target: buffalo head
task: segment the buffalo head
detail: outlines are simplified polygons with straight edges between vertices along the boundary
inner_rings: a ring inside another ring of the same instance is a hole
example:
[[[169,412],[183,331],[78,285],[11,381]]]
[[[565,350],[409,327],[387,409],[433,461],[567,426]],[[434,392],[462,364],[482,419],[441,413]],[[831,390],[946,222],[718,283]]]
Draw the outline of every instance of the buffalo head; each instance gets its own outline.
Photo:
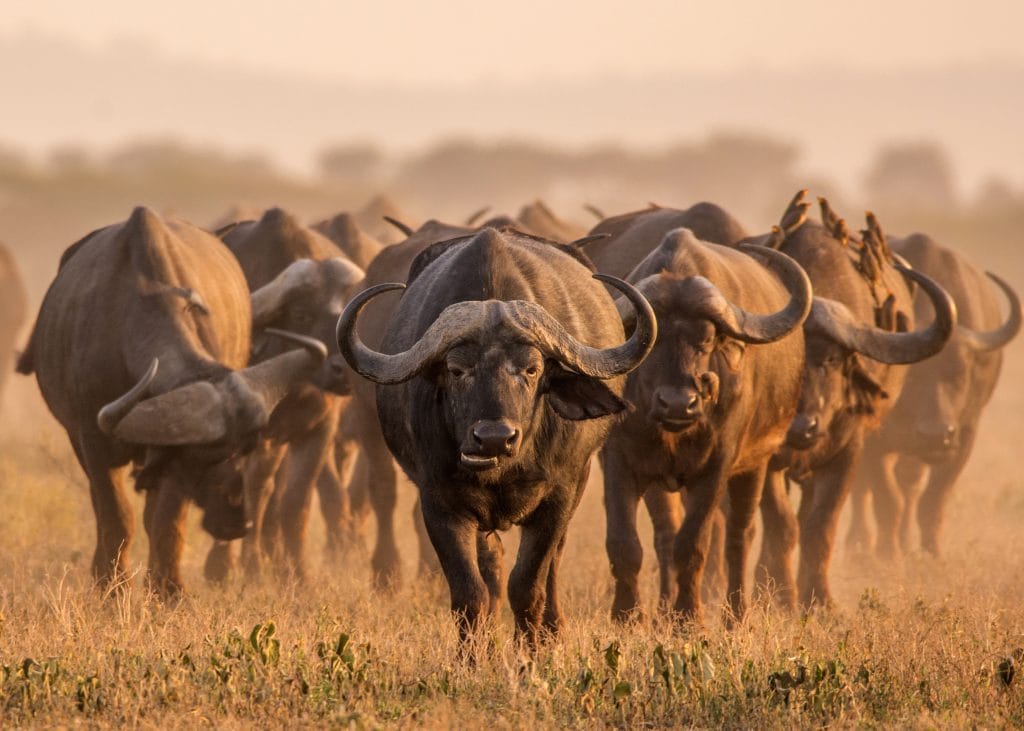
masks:
[[[141,490],[156,488],[165,480],[172,481],[204,510],[203,526],[217,538],[228,539],[244,536],[247,524],[242,498],[241,458],[256,445],[260,430],[265,427],[273,410],[294,384],[311,376],[326,359],[326,347],[320,342],[304,336],[278,331],[268,331],[303,347],[241,370],[227,373],[215,380],[191,382],[147,399],[147,394],[159,371],[159,359],[154,359],[146,373],[129,391],[100,409],[96,422],[102,432],[125,443],[146,448],[147,457],[137,476],[136,485]]]
[[[787,445],[796,449],[809,449],[845,417],[856,414],[874,415],[880,401],[889,396],[865,366],[864,357],[888,365],[910,364],[929,358],[941,350],[951,335],[956,322],[956,307],[950,296],[936,282],[919,272],[896,263],[896,268],[921,287],[932,303],[936,318],[924,329],[912,332],[897,332],[858,322],[848,308],[840,302],[815,296],[810,315],[805,323],[806,351],[803,387],[798,412],[787,433]]]
[[[926,461],[940,461],[955,454],[960,446],[963,426],[971,421],[969,413],[977,408],[976,403],[979,396],[975,391],[980,369],[990,368],[990,356],[1009,343],[1020,331],[1022,320],[1021,303],[1013,289],[995,274],[987,274],[1004,293],[1010,305],[1008,318],[996,329],[981,332],[959,323],[950,341],[938,355],[915,366],[901,396],[901,401],[913,406],[913,421],[906,424],[906,433],[901,435],[905,447]]]
[[[301,259],[292,263],[271,281],[252,294],[254,345],[254,359],[260,361],[281,354],[287,346],[280,338],[267,336],[266,331],[269,327],[310,336],[324,343],[333,343],[336,324],[351,287],[363,278],[363,271],[342,256],[323,260]],[[326,359],[312,380],[319,388],[343,395],[350,391],[343,362],[338,353]]]
[[[391,355],[372,351],[361,342],[354,328],[360,311],[373,296],[404,287],[400,284],[383,284],[370,288],[353,298],[338,322],[337,339],[342,353],[354,370],[377,384],[400,384],[420,374],[432,382],[443,408],[445,430],[458,449],[458,461],[465,470],[482,472],[512,465],[529,441],[539,436],[544,403],[565,420],[586,420],[624,411],[627,404],[601,381],[628,373],[648,355],[657,335],[655,316],[642,294],[626,283],[609,276],[594,275],[622,291],[637,311],[637,327],[624,344],[607,349],[593,348],[578,341],[543,307],[531,301],[463,301],[448,306],[408,351]]]
[[[636,286],[651,302],[659,320],[659,334],[652,354],[631,379],[629,395],[637,404],[647,408],[650,420],[668,432],[681,432],[696,428],[714,409],[722,392],[734,393],[747,344],[764,344],[778,340],[800,326],[809,311],[812,295],[811,284],[802,268],[786,255],[762,247],[742,246],[745,251],[758,253],[777,269],[791,296],[786,306],[774,314],[760,315],[749,312],[730,301],[712,282],[701,276],[681,276],[667,271],[644,278]]]

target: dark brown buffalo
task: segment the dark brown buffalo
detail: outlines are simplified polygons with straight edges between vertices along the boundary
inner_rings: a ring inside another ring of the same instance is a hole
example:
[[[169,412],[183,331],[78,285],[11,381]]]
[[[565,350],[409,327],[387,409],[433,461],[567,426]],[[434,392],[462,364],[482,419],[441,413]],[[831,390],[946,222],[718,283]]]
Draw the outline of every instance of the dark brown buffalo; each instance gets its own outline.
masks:
[[[958,325],[949,342],[937,356],[911,366],[902,392],[879,431],[868,438],[854,490],[854,520],[851,526],[851,543],[867,544],[863,497],[872,493],[878,530],[877,551],[882,557],[893,558],[909,546],[909,533],[915,511],[923,548],[937,556],[947,500],[972,451],[980,417],[996,386],[1002,363],[1002,349],[1017,335],[1021,326],[1021,303],[1010,285],[990,272],[987,279],[966,257],[941,245],[922,233],[890,241],[893,250],[918,270],[933,278],[952,296],[957,305]],[[915,318],[925,321],[931,316],[926,297],[915,299]],[[1005,321],[1000,314],[1000,297],[1009,300],[1009,314]],[[916,488],[927,474],[927,482],[922,495]]]
[[[17,367],[21,373],[36,373],[44,400],[65,429],[87,476],[97,523],[97,546],[92,566],[97,579],[116,582],[124,577],[135,525],[125,486],[129,464],[137,465],[136,487],[146,490],[145,526],[150,540],[150,570],[155,588],[166,595],[182,588],[179,563],[183,547],[184,522],[190,500],[204,509],[203,526],[218,539],[239,538],[246,530],[241,481],[242,455],[255,445],[274,408],[293,383],[315,373],[327,352],[324,348],[287,352],[248,369],[251,314],[249,292],[235,258],[217,238],[185,222],[164,220],[140,206],[127,221],[97,230],[70,247],[62,256],[59,271],[42,304],[30,342]]]
[[[15,342],[27,315],[27,297],[23,283],[13,257],[7,247],[0,243],[0,398],[2,396],[8,375],[12,370],[11,366],[15,353]]]
[[[606,235],[604,239],[596,240],[586,246],[587,253],[595,262],[600,270],[619,277],[625,277],[654,249],[659,245],[670,231],[680,228],[688,228],[698,240],[732,246],[747,238],[747,233],[739,222],[720,207],[712,203],[700,202],[684,210],[652,206],[647,209],[619,215],[601,221],[590,232],[589,236]]]
[[[356,295],[338,324],[339,346],[353,369],[377,384],[377,406],[384,437],[395,458],[419,489],[425,524],[448,582],[463,637],[496,608],[501,595],[502,551],[496,531],[522,526],[520,553],[508,583],[517,633],[533,643],[542,629],[556,633],[562,620],[557,595],[557,572],[568,525],[585,485],[591,457],[604,440],[614,415],[628,407],[620,398],[624,376],[646,357],[657,334],[654,316],[642,295],[622,281],[595,275],[623,291],[636,312],[634,332],[626,342],[616,305],[595,278],[589,261],[577,251],[515,232],[487,229],[425,250],[413,265],[407,286],[377,351],[367,348],[354,333],[359,312],[374,295],[404,286],[386,283]]]
[[[278,536],[283,539],[284,557],[293,575],[305,577],[305,541],[314,486],[321,485],[321,508],[328,523],[329,540],[338,540],[345,529],[345,506],[341,486],[332,483],[330,470],[318,484],[322,469],[333,457],[334,441],[340,414],[348,400],[340,397],[350,391],[340,356],[334,355],[312,379],[296,385],[274,410],[257,453],[253,455],[246,473],[246,498],[254,528],[244,543],[248,571],[257,571],[261,553],[274,554]],[[280,354],[280,339],[266,336],[267,328],[282,329],[333,342],[333,332],[350,288],[363,278],[363,271],[347,259],[326,237],[302,225],[295,217],[278,208],[268,210],[259,220],[240,223],[222,235],[225,242],[238,259],[253,295],[253,363],[258,363]],[[214,556],[208,564],[211,577],[221,576],[227,563]],[[274,509],[267,514],[268,501],[274,500]]]
[[[806,356],[800,406],[788,432],[785,447],[777,457],[777,465],[788,467],[788,476],[803,487],[799,518],[800,565],[798,594],[805,605],[831,602],[828,574],[839,514],[848,493],[866,436],[879,426],[902,390],[908,364],[936,355],[948,339],[956,322],[955,304],[939,286],[920,273],[902,268],[893,258],[882,233],[871,215],[863,241],[856,241],[847,234],[845,225],[822,200],[822,217],[829,228],[810,221],[788,235],[779,249],[803,265],[815,287],[814,305],[804,325]],[[778,586],[782,603],[793,604],[794,591],[790,557],[797,541],[797,527],[781,475],[776,474],[767,484],[762,497],[765,537],[761,565],[768,577]],[[914,311],[908,279],[922,286],[936,314],[932,323],[914,332]]]
[[[650,488],[661,498],[649,507],[656,529],[656,543],[662,571],[662,601],[671,599],[670,577],[675,575],[679,587],[674,606],[684,619],[702,619],[699,590],[709,549],[712,519],[728,491],[730,506],[726,538],[731,616],[738,619],[745,612],[745,567],[751,529],[769,461],[780,447],[797,406],[804,349],[801,325],[811,306],[811,284],[793,260],[770,249],[747,246],[744,251],[699,241],[689,229],[675,229],[630,273],[629,280],[648,298],[658,318],[659,336],[652,355],[628,378],[625,395],[637,407],[612,433],[602,453],[607,521],[606,545],[616,586],[612,617],[623,620],[637,612],[639,601],[638,578],[643,555],[636,525],[637,504]],[[682,526],[667,518],[674,512],[662,504],[667,495],[685,488],[690,494]],[[766,261],[776,272],[768,270],[759,260]]]
[[[361,269],[365,270],[369,264],[384,247],[382,243],[359,227],[353,215],[343,212],[313,225],[313,229],[328,237],[347,257]]]

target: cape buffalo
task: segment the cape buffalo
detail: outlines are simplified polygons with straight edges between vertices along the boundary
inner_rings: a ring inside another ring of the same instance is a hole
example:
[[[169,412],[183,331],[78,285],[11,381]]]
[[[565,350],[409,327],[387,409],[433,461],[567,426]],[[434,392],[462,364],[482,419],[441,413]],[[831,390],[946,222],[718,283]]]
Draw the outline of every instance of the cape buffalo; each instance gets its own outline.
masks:
[[[69,248],[62,256],[58,273],[43,300],[31,339],[17,367],[22,374],[35,372],[45,402],[66,430],[77,457],[87,475],[97,524],[97,544],[92,567],[98,580],[117,581],[124,576],[134,529],[132,511],[124,490],[128,464],[139,466],[135,487],[146,490],[145,526],[150,539],[150,571],[155,588],[166,596],[183,588],[179,565],[183,544],[184,523],[190,499],[204,510],[203,526],[218,539],[238,538],[246,531],[240,474],[242,454],[252,448],[276,404],[295,381],[309,377],[327,354],[323,345],[286,353],[246,369],[250,348],[250,298],[241,270],[231,253],[217,238],[183,221],[165,221],[141,206],[124,222],[95,231]]]
[[[15,341],[27,315],[27,295],[13,257],[7,247],[0,243],[0,398],[2,396],[15,352]]]
[[[517,220],[525,230],[553,241],[568,243],[583,238],[587,233],[582,227],[560,219],[544,202],[538,199],[522,207],[517,216]]]
[[[1002,350],[1019,332],[1021,325],[1021,303],[1011,286],[990,272],[987,279],[965,256],[941,245],[922,233],[902,239],[890,239],[892,248],[918,270],[932,277],[950,293],[957,305],[958,325],[949,342],[937,356],[911,366],[905,387],[879,431],[869,437],[854,490],[857,498],[873,493],[878,531],[877,551],[884,557],[894,557],[909,544],[909,528],[916,509],[922,546],[932,554],[939,554],[939,537],[950,492],[970,456],[980,417],[996,386],[1002,363]],[[852,543],[863,538],[864,500],[854,499],[855,518],[851,527]],[[930,317],[928,302],[919,296],[915,301],[915,317],[921,321]],[[999,314],[1000,294],[1009,301],[1009,315],[1004,322]],[[922,495],[915,490],[926,472],[929,479]]]
[[[811,313],[804,325],[806,356],[799,410],[788,431],[786,445],[776,460],[802,488],[799,521],[800,563],[798,588],[804,605],[832,602],[827,576],[838,518],[868,433],[877,428],[901,392],[908,364],[936,355],[948,339],[956,322],[956,308],[949,295],[928,277],[902,266],[894,259],[873,216],[861,242],[854,240],[824,199],[820,199],[825,226],[809,221],[785,238],[779,249],[803,265],[816,289]],[[792,604],[794,591],[790,559],[798,534],[782,477],[775,477],[767,484],[762,497],[765,537],[761,565],[768,577],[778,585],[783,603]],[[915,322],[909,280],[920,285],[934,308],[935,318],[926,328],[911,332]]]
[[[361,229],[356,222],[355,217],[351,214],[343,212],[315,224],[311,227],[326,236],[359,268],[365,270],[369,264],[384,247],[382,243]]]
[[[292,572],[300,578],[305,575],[304,553],[308,521],[314,487],[321,484],[321,507],[329,524],[329,540],[338,540],[336,535],[343,530],[344,496],[337,494],[342,486],[328,482],[317,482],[323,468],[331,460],[340,413],[346,401],[338,396],[349,391],[342,360],[335,354],[312,380],[296,385],[274,410],[259,448],[250,460],[246,475],[246,494],[254,529],[245,541],[247,570],[256,571],[261,552],[272,553],[277,533],[284,539],[285,558]],[[263,333],[269,328],[282,329],[333,342],[333,331],[349,290],[364,274],[324,236],[302,225],[295,217],[278,208],[272,208],[258,220],[239,223],[221,237],[237,257],[253,294],[253,363],[279,355],[282,342]],[[209,564],[212,576],[223,575],[226,563],[214,556]],[[276,508],[268,515],[267,506],[272,497]],[[274,491],[275,479],[281,480],[281,490]]]
[[[415,227],[419,226],[418,221],[409,216],[407,212],[402,211],[388,196],[378,195],[367,202],[365,206],[355,213],[356,224],[365,232],[386,247],[402,241],[405,237],[393,225],[389,225],[387,220],[400,221]]]
[[[671,231],[628,277],[647,298],[657,314],[659,333],[652,355],[628,377],[625,395],[638,408],[615,427],[602,452],[607,516],[606,544],[616,586],[612,617],[623,620],[638,610],[638,582],[642,553],[636,525],[637,505],[650,487],[662,495],[686,488],[690,495],[681,529],[666,506],[648,504],[656,527],[663,600],[670,598],[669,576],[677,573],[678,591],[674,607],[686,620],[703,618],[699,591],[710,541],[711,521],[728,489],[730,504],[726,542],[731,616],[738,619],[745,611],[745,566],[750,531],[770,458],[780,447],[797,406],[804,349],[800,327],[811,306],[812,290],[806,274],[791,259],[772,250],[746,245],[743,251],[699,241],[688,228]],[[748,253],[768,262],[774,273]]]
[[[736,245],[748,235],[739,222],[718,205],[706,202],[700,202],[684,210],[652,206],[647,209],[619,215],[601,221],[590,232],[591,236],[605,235],[603,239],[594,241],[586,246],[587,253],[601,270],[620,277],[626,277],[664,238],[671,231],[681,228],[688,228],[698,240],[724,245]]]
[[[624,374],[636,367],[650,351],[656,336],[656,323],[648,302],[629,284],[597,274],[581,253],[515,232],[488,229],[428,249],[413,266],[407,286],[378,351],[367,348],[354,332],[359,312],[374,295],[403,286],[385,283],[355,296],[338,323],[339,346],[354,370],[377,384],[377,406],[385,440],[401,466],[419,488],[424,520],[450,588],[451,601],[463,638],[496,606],[501,594],[501,545],[495,531],[522,525],[521,550],[509,581],[509,597],[519,635],[534,643],[542,628],[555,633],[561,620],[557,594],[557,571],[569,521],[585,487],[590,458],[604,440],[614,415],[627,408],[621,396]],[[625,343],[622,324],[614,302],[594,277],[621,289],[637,312],[633,334]]]

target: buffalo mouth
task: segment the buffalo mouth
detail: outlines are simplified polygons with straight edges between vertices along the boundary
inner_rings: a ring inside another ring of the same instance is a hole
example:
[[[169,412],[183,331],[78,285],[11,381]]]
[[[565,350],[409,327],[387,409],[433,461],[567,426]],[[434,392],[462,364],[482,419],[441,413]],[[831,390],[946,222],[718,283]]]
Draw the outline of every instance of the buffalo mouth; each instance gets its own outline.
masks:
[[[790,448],[801,451],[810,449],[821,439],[821,434],[808,435],[802,434],[788,434],[785,443]]]
[[[699,414],[692,417],[661,417],[657,418],[657,422],[662,430],[674,433],[681,432],[692,427],[698,423],[700,419]]]
[[[499,457],[495,456],[473,455],[464,452],[460,454],[460,460],[462,465],[467,468],[476,471],[483,471],[497,467],[499,462]]]

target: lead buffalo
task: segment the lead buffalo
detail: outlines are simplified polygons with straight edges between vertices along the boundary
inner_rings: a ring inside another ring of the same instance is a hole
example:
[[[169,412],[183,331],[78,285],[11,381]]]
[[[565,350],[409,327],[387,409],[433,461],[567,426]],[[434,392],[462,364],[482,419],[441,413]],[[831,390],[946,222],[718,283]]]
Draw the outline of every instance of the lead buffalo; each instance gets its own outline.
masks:
[[[804,325],[806,356],[800,405],[776,462],[803,488],[799,514],[800,565],[799,594],[804,605],[831,602],[828,574],[839,514],[849,491],[866,436],[882,422],[903,387],[907,365],[935,355],[947,341],[955,324],[956,308],[949,296],[932,280],[897,263],[872,215],[862,242],[852,238],[825,200],[821,199],[824,226],[810,221],[786,237],[779,248],[803,266],[815,287],[815,302]],[[765,536],[761,565],[778,587],[783,603],[793,605],[795,596],[790,559],[797,540],[797,527],[781,476],[768,481],[762,497]],[[921,286],[935,311],[935,318],[927,327],[915,332],[910,280]]]
[[[501,543],[494,531],[522,525],[521,549],[509,581],[509,594],[518,633],[533,642],[542,628],[557,632],[561,620],[556,579],[567,527],[585,486],[590,458],[604,440],[614,415],[627,408],[621,397],[624,374],[636,367],[648,353],[656,336],[656,321],[645,299],[631,285],[597,274],[580,253],[514,232],[484,231],[429,248],[413,266],[410,280],[377,353],[364,346],[354,331],[359,312],[372,297],[402,285],[385,284],[356,295],[339,322],[339,346],[354,370],[377,383],[378,412],[385,440],[402,467],[419,488],[425,524],[450,588],[452,605],[464,637],[501,600]],[[614,302],[594,277],[621,288],[638,313],[635,330],[625,344],[622,324]]]
[[[737,619],[745,610],[745,566],[750,531],[769,461],[782,443],[797,406],[804,347],[800,326],[811,307],[811,286],[805,274],[791,259],[774,251],[750,246],[741,251],[700,241],[687,228],[670,232],[628,277],[649,300],[657,316],[660,333],[652,355],[627,379],[626,396],[638,408],[614,429],[602,453],[608,526],[606,544],[616,585],[612,616],[622,620],[638,610],[638,581],[642,552],[636,525],[637,504],[649,489],[676,492],[684,488],[690,493],[682,528],[668,519],[668,506],[648,503],[658,535],[658,556],[662,569],[662,600],[668,601],[671,589],[666,577],[676,573],[679,588],[674,607],[684,618],[701,620],[702,611],[699,590],[709,547],[712,518],[728,490],[730,506],[726,537],[731,613]],[[746,252],[756,254],[778,271],[775,275]]]
[[[181,590],[180,562],[188,504],[194,500],[204,511],[203,526],[218,539],[238,538],[246,532],[240,477],[242,454],[251,448],[273,409],[294,382],[310,375],[327,354],[323,346],[289,352],[248,369],[251,315],[249,293],[237,262],[219,239],[185,222],[164,220],[140,206],[126,222],[99,229],[70,247],[62,256],[58,273],[43,301],[30,342],[17,367],[22,374],[35,372],[46,404],[66,430],[75,453],[87,475],[97,524],[97,545],[92,566],[95,577],[108,582],[124,578],[134,530],[132,510],[125,491],[129,464],[137,466],[136,487],[146,490],[145,526],[150,540],[150,568],[154,587],[166,595]]]
[[[1022,317],[1020,300],[1009,285],[991,272],[988,277],[1009,301],[1009,314],[1004,323],[1000,316],[998,292],[982,273],[965,257],[920,233],[891,241],[892,248],[918,270],[934,278],[952,296],[957,305],[958,327],[939,355],[910,367],[907,383],[882,428],[868,440],[854,493],[860,499],[870,490],[874,497],[878,534],[877,551],[884,557],[893,557],[909,544],[909,529],[916,507],[922,547],[938,556],[940,535],[949,494],[970,456],[982,412],[993,394],[1002,364],[1002,349],[1019,333]],[[852,543],[864,539],[864,507],[862,499],[854,500],[855,522],[851,525]],[[928,319],[929,304],[920,297],[915,300],[915,318]],[[915,490],[926,473],[929,477],[922,495]]]

